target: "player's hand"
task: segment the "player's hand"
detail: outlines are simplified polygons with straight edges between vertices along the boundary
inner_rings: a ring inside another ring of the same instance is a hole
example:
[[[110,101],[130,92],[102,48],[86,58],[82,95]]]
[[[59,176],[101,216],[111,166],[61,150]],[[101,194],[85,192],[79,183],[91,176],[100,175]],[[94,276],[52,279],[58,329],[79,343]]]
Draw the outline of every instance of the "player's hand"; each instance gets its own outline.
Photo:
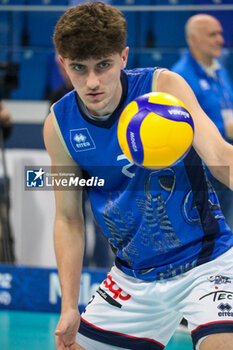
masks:
[[[80,315],[78,311],[78,310],[71,309],[71,310],[62,313],[61,315],[54,334],[55,334],[55,341],[57,350],[75,350],[77,349],[75,341],[77,333],[80,323]]]

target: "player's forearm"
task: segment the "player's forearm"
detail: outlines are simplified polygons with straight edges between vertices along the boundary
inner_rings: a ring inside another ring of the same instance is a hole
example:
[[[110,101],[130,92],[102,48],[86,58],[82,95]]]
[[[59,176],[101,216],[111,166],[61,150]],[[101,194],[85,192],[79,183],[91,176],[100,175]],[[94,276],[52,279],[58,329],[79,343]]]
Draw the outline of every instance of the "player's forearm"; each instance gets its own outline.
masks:
[[[74,221],[67,221],[56,218],[55,224],[54,239],[55,250],[60,281],[62,294],[62,312],[72,308],[76,310],[78,303],[80,282],[83,258],[84,246],[84,228],[82,222]]]

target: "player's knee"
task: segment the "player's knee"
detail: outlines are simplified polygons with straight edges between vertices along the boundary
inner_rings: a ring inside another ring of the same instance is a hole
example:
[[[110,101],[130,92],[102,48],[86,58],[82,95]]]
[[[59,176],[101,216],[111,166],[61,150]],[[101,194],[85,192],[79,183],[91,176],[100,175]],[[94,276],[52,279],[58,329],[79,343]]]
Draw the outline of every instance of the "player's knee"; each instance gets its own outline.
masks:
[[[202,341],[200,345],[199,350],[220,350],[218,349],[225,350],[233,350],[233,333],[221,333],[219,334],[214,334],[209,336]]]

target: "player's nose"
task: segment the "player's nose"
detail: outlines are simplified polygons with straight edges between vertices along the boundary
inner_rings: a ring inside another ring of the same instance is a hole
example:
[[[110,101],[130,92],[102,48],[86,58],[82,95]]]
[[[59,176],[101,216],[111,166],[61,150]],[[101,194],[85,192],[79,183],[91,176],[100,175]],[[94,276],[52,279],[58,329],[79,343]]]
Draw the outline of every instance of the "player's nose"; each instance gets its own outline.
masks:
[[[91,70],[88,75],[86,80],[86,84],[88,88],[92,90],[96,90],[99,86],[99,79],[97,75],[94,71]]]

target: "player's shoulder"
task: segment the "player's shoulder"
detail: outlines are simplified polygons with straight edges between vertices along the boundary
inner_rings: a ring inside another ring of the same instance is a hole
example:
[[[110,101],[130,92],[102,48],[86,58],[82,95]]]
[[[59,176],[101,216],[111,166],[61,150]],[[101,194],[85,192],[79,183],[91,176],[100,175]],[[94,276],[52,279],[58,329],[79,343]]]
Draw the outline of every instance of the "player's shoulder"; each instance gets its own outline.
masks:
[[[55,110],[54,111],[58,109],[62,106],[65,108],[66,106],[70,106],[72,103],[76,103],[76,93],[75,89],[65,94],[65,95],[52,105],[51,110]]]
[[[128,76],[141,76],[147,74],[153,74],[153,72],[158,68],[156,67],[147,67],[143,68],[138,68],[128,69],[124,70],[125,74]]]
[[[43,132],[44,140],[46,148],[51,148],[56,149],[60,143],[60,139],[56,121],[56,120],[52,111],[47,117],[45,120],[44,125]]]
[[[160,85],[166,85],[171,83],[172,84],[177,82],[183,79],[180,74],[177,73],[167,69],[162,69],[159,75],[159,81]]]
[[[137,89],[137,93],[141,93],[141,88],[142,90],[143,86],[148,86],[148,90],[150,88],[151,82],[152,82],[154,78],[154,74],[157,70],[157,67],[148,67],[144,68],[136,68],[124,71],[125,73],[127,84],[129,87],[129,91],[131,88],[131,86],[134,86],[134,90]]]
[[[52,117],[52,113],[50,112],[46,118],[44,122],[43,130],[47,132],[51,132],[52,131],[54,126],[53,123]]]
[[[67,165],[73,164],[77,165],[73,160],[66,146],[63,141],[63,139],[61,135],[55,118],[53,113],[50,113],[46,119],[44,123],[43,133],[45,146],[52,161],[57,163],[58,164]]]
[[[47,117],[45,120],[43,128],[43,133],[45,144],[46,146],[49,142],[50,144],[52,140],[56,141],[57,135],[56,129],[55,128],[53,116],[52,111]]]
[[[157,91],[168,93],[173,95],[180,99],[184,102],[188,97],[191,98],[193,97],[193,92],[186,80],[180,75],[177,73],[167,70],[163,70],[159,76],[157,83]]]

